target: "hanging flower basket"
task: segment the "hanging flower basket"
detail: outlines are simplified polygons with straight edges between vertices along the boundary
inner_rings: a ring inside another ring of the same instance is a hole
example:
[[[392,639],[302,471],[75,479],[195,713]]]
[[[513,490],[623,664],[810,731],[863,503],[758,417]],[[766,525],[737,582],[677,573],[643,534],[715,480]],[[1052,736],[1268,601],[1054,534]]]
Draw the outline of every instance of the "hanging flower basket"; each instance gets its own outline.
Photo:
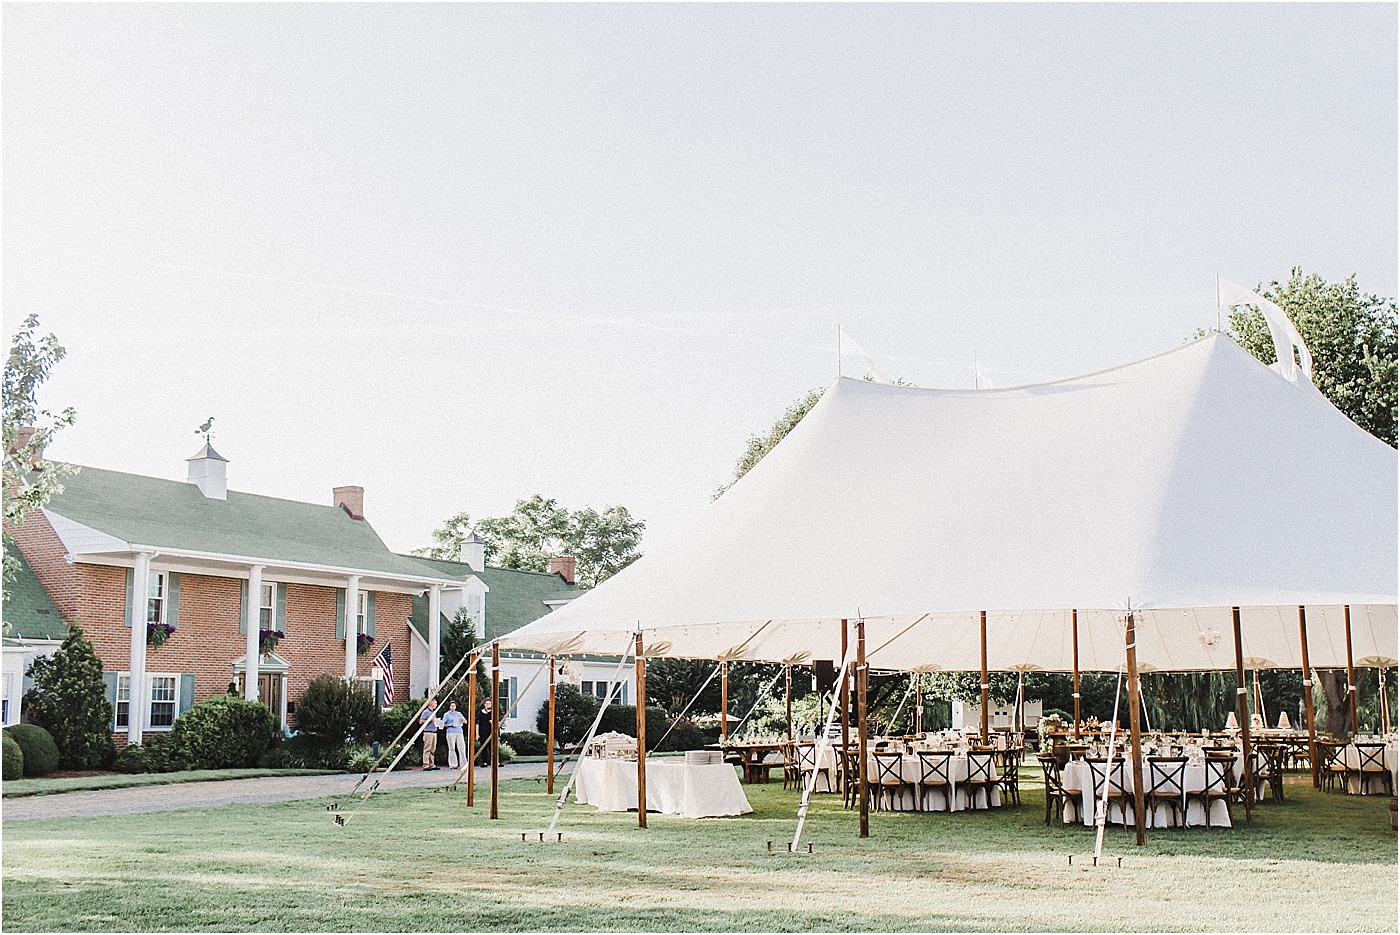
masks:
[[[147,645],[157,648],[165,644],[176,630],[176,626],[166,623],[152,622],[147,624]]]
[[[357,636],[357,651],[359,655],[363,655],[367,653],[375,642],[375,637],[360,632]]]
[[[259,654],[264,655],[275,652],[280,640],[285,637],[284,631],[273,629],[260,629],[259,634]]]

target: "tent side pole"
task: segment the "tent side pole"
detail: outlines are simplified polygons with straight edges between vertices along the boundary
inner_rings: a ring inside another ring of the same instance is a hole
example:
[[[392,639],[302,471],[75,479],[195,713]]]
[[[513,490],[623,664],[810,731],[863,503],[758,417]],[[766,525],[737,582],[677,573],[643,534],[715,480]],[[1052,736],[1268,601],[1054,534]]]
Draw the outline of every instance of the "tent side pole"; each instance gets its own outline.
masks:
[[[1320,788],[1320,776],[1317,756],[1312,674],[1309,659],[1306,616],[1305,606],[1299,604],[1298,612],[1303,678],[1303,690],[1308,731],[1310,764],[1314,788]]]
[[[1237,704],[1244,760],[1243,780],[1245,784],[1245,803],[1247,823],[1252,822],[1252,810],[1255,804],[1255,789],[1248,705],[1248,688],[1243,660],[1241,614],[1240,607],[1232,607],[1232,613],[1236,671],[1237,679]]]
[[[847,776],[844,767],[846,753],[849,747],[849,672],[843,668],[839,683],[842,756],[840,774],[844,793],[846,784],[851,781],[851,777]],[[844,618],[841,621],[841,639],[840,643],[842,659],[846,659],[848,651],[848,620]]]
[[[786,717],[787,739],[790,744],[794,739],[793,730],[792,705],[792,665],[785,666],[786,710]]]
[[[640,629],[636,636],[636,645],[634,654],[636,690],[637,772],[638,796],[638,827],[643,829],[647,828],[646,803],[646,700],[646,663],[643,651],[643,638]]]
[[[921,673],[916,672],[914,675],[915,683],[916,706],[915,707],[915,734],[923,734],[923,702]]]
[[[1132,767],[1134,783],[1134,814],[1137,844],[1140,846],[1146,844],[1144,779],[1142,764],[1140,709],[1140,693],[1135,643],[1135,615],[1130,611],[1127,618],[1126,639],[1126,652],[1129,688],[1129,717],[1130,723]]]
[[[554,755],[555,733],[556,693],[556,659],[551,655],[549,662],[548,706],[547,739],[547,759],[546,790],[547,794],[552,795],[554,791]]]
[[[859,838],[869,838],[869,779],[866,759],[868,750],[867,711],[868,671],[865,654],[866,645],[864,619],[859,619],[856,624],[857,634],[857,666],[856,673],[858,752],[859,810]]]
[[[1078,636],[1077,609],[1072,609],[1071,621],[1072,625],[1073,681],[1072,697],[1073,701],[1073,735],[1076,742],[1081,738],[1080,722],[1081,718],[1080,705],[1080,697],[1079,642]]]
[[[499,747],[500,719],[499,700],[500,666],[499,643],[493,641],[491,677],[492,688],[491,711],[490,770],[490,819],[499,819]]]
[[[477,686],[477,672],[478,660],[472,659],[472,667],[468,676],[468,705],[469,711],[466,724],[467,738],[466,746],[468,755],[466,801],[467,807],[474,807],[474,775],[475,759],[478,739],[476,735]]]
[[[1347,679],[1352,738],[1355,738],[1359,731],[1358,704],[1358,691],[1354,669],[1350,606],[1344,605],[1344,615],[1347,661]]]
[[[722,661],[720,665],[721,685],[721,700],[720,721],[721,733],[720,737],[721,743],[726,743],[728,739],[728,674],[727,661]]]
[[[981,677],[980,687],[981,697],[981,741],[984,746],[989,743],[989,681],[987,651],[987,615],[985,610],[980,612],[980,631]]]

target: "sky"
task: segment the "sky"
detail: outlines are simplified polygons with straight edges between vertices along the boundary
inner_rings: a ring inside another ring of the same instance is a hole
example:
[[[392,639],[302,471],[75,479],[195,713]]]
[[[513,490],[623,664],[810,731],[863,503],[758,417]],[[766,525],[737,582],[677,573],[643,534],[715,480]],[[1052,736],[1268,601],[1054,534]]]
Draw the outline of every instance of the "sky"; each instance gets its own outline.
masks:
[[[1295,266],[1387,296],[1397,295],[1397,26],[1395,5],[331,5],[6,5],[0,10],[3,314],[7,340],[30,312],[68,348],[40,402],[78,410],[49,456],[98,467],[180,479],[208,416],[233,489],[329,504],[334,485],[364,485],[368,518],[393,549],[418,548],[448,515],[497,516],[536,492],[571,508],[625,505],[656,535],[679,534],[730,476],[748,437],[838,372],[838,326],[890,377],[925,386],[972,386],[974,356],[993,385],[1070,376],[1161,352],[1216,321],[1215,276],[1251,286],[1285,278]]]

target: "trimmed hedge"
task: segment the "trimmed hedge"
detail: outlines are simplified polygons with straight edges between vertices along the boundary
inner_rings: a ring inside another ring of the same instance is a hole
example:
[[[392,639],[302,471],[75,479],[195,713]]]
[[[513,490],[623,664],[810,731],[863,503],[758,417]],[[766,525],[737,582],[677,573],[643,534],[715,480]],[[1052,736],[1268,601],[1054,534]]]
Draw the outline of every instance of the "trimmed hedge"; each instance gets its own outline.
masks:
[[[517,756],[541,756],[547,754],[547,738],[545,734],[527,731],[519,732],[502,732],[500,738],[503,744],[508,744]]]
[[[152,736],[145,745],[129,744],[117,754],[113,768],[117,771],[125,774],[177,772],[191,767],[176,745],[171,734],[162,733]]]
[[[24,760],[22,751],[19,745],[8,733],[3,733],[3,780],[7,781],[23,779]]]
[[[336,676],[324,675],[313,679],[297,704],[296,717],[299,731],[315,735],[327,744],[338,746],[371,739],[375,723],[375,705],[372,693],[358,684],[348,683]]]
[[[172,743],[182,759],[192,768],[209,769],[256,767],[263,753],[267,750],[277,729],[277,720],[265,704],[229,695],[216,695],[190,709],[177,719],[171,732]]]
[[[33,724],[20,724],[5,728],[4,733],[12,738],[20,747],[23,757],[23,774],[28,777],[46,776],[58,768],[59,752],[51,734],[43,728]]]

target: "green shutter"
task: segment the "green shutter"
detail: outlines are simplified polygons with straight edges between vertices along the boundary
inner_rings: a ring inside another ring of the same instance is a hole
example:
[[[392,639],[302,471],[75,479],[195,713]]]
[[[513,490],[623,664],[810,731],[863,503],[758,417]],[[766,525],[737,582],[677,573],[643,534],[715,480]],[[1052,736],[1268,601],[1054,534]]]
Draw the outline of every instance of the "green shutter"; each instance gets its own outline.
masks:
[[[194,706],[194,688],[195,676],[191,672],[179,675],[178,714],[182,714]]]
[[[167,600],[166,619],[167,623],[178,628],[179,624],[179,605],[181,577],[179,573],[169,572],[167,576]]]
[[[376,630],[376,593],[371,591],[367,593],[366,602],[366,632],[371,637],[375,636]]]
[[[114,732],[116,729],[115,717],[116,713],[116,700],[118,675],[114,673],[103,672],[103,677],[105,685],[105,696],[112,709],[112,716],[111,727]]]
[[[275,587],[275,617],[274,628],[285,633],[286,628],[287,584],[278,582]]]
[[[346,589],[336,589],[336,604],[335,637],[338,639],[346,639]]]
[[[124,619],[125,627],[132,627],[132,597],[134,581],[134,569],[128,568],[126,574]]]
[[[247,629],[247,613],[249,582],[245,579],[240,579],[239,629],[239,632],[246,635]]]

